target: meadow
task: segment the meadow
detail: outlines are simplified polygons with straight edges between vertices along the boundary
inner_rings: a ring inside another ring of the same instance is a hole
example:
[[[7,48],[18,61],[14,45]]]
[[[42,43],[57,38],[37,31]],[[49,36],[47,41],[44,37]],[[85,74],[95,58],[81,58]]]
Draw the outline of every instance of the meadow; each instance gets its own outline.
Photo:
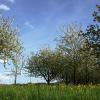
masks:
[[[70,86],[60,85],[49,85],[51,86],[45,85],[20,85],[22,86],[18,85],[0,85],[0,100],[100,100],[100,85],[80,85],[76,86],[68,85]]]

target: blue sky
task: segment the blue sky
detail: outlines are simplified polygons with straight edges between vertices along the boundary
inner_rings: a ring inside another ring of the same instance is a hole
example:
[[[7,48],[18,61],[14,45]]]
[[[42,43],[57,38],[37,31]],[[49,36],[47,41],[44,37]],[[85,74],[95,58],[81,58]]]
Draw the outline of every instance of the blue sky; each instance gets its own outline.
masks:
[[[14,24],[19,26],[20,30],[21,37],[23,44],[25,48],[25,54],[30,55],[28,54],[32,51],[36,52],[39,48],[45,47],[49,45],[52,49],[55,48],[56,44],[56,42],[54,42],[54,40],[60,33],[58,32],[60,27],[65,24],[67,25],[72,23],[76,23],[79,25],[80,25],[85,29],[87,25],[91,24],[93,21],[92,12],[96,9],[95,5],[98,4],[100,4],[100,1],[98,0],[0,0],[0,12],[5,16],[10,16],[12,19],[13,15],[15,18],[15,22]],[[4,66],[1,66],[1,73],[0,75],[3,77],[2,79],[3,81],[2,82],[6,83],[10,83],[12,82],[11,78],[5,77],[3,73],[6,70],[2,67]],[[21,76],[20,78],[19,76],[18,82],[28,82],[29,79],[23,76]],[[33,78],[34,83],[35,82],[40,81],[40,79],[36,80],[38,79]],[[3,80],[4,77],[5,79]]]

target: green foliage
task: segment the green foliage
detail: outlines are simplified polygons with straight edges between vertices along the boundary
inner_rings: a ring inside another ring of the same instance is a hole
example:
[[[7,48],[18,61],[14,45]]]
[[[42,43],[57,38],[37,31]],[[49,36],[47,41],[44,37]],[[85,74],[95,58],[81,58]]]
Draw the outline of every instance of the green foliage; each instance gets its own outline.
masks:
[[[96,5],[97,9],[97,11],[94,11],[93,15],[94,19],[94,21],[100,22],[100,5]]]
[[[90,49],[91,53],[92,54],[96,56],[98,58],[100,58],[100,27],[97,25],[92,25],[88,26],[88,27],[85,33],[83,33],[83,35],[86,40],[87,44],[89,47],[88,49]]]
[[[67,27],[63,27],[62,32],[64,35],[59,37],[58,40],[58,47],[57,49],[61,51],[65,54],[66,58],[66,62],[64,61],[63,67],[63,71],[61,72],[61,76],[60,78],[64,80],[64,82],[68,83],[72,83],[76,84],[83,83],[85,84],[90,83],[100,83],[100,78],[99,80],[100,74],[100,67],[99,69],[100,63],[100,32],[99,23],[97,26],[97,24],[95,25],[91,25],[87,27],[86,32],[82,32],[81,29],[76,27],[76,25],[70,25]],[[100,21],[100,7],[98,4],[97,9],[98,7],[98,11],[94,12],[93,17],[94,15],[94,20],[98,22]]]
[[[94,56],[95,54],[97,58],[100,59],[100,28],[99,24],[100,20],[100,5],[96,5],[97,9],[97,11],[94,11],[93,15],[94,19],[94,21],[97,21],[99,23],[95,25],[91,25],[87,27],[86,32],[83,33],[84,38],[87,40],[87,44],[89,45],[89,49],[92,49],[92,53]],[[98,62],[100,62],[99,60]]]
[[[83,32],[83,35],[86,41],[85,43],[87,47],[85,47],[85,51],[88,51],[87,55],[90,55],[91,58],[89,59],[90,61],[89,65],[90,63],[94,63],[94,60],[95,62],[95,66],[92,70],[92,74],[95,74],[93,75],[92,76],[92,80],[95,80],[95,82],[100,82],[100,78],[99,80],[100,74],[100,28],[99,24],[100,20],[100,5],[95,6],[97,7],[97,11],[94,11],[93,15],[94,19],[94,21],[99,22],[97,24],[91,25],[87,27],[86,32]],[[95,58],[96,60],[93,59]]]
[[[80,63],[79,54],[78,50],[79,51],[81,47],[82,49],[84,39],[83,38],[82,36],[81,38],[81,29],[76,27],[77,26],[71,25],[67,26],[67,27],[65,26],[62,30],[64,31],[61,31],[65,34],[63,36],[59,37],[58,42],[58,50],[62,51],[65,55],[65,60],[63,66],[63,73],[62,71],[61,75],[62,73],[61,78],[62,79],[67,83],[73,82],[75,85],[76,81],[76,78],[78,73],[77,73],[78,71],[78,67],[80,67],[79,65]]]
[[[26,68],[27,70],[28,68],[28,72],[32,74],[36,77],[39,76],[43,77],[47,82],[48,84],[57,77],[58,74],[59,76],[60,68],[60,63],[62,59],[62,53],[58,52],[52,51],[49,49],[48,48],[40,50],[37,54],[33,55],[31,55],[31,56],[28,60],[28,62]]]

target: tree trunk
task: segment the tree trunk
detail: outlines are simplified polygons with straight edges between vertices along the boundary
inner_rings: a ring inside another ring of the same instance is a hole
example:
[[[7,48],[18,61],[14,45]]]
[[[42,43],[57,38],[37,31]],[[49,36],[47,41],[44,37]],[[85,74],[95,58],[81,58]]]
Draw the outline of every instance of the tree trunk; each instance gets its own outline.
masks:
[[[47,83],[49,86],[50,82],[50,71],[48,69],[47,75],[48,74],[47,79]]]
[[[17,81],[17,75],[15,74],[14,84],[16,85]]]
[[[76,84],[76,67],[74,65],[74,69],[73,78],[73,83]]]
[[[87,66],[86,64],[85,71],[86,71],[85,78],[85,82],[87,85],[88,81],[88,71]]]
[[[47,84],[50,85],[50,80],[47,80]]]
[[[68,79],[66,74],[65,79],[65,83],[67,86],[68,82]]]

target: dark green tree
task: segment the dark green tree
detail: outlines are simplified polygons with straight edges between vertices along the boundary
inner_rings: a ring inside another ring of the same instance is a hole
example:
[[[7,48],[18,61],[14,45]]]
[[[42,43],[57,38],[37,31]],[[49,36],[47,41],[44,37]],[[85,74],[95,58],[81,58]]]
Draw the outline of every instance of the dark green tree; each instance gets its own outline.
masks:
[[[51,81],[55,80],[58,76],[60,72],[59,68],[56,68],[60,66],[61,55],[62,54],[54,51],[49,50],[51,49],[45,48],[47,49],[43,49],[38,52],[38,53],[30,55],[32,56],[30,57],[29,57],[26,67],[26,68],[28,71],[28,73],[32,73],[30,74],[36,77],[37,77],[39,76],[44,78],[49,85]]]
[[[100,5],[95,6],[97,7],[97,11],[94,11],[93,15],[94,19],[94,21],[99,22],[93,25],[91,25],[87,27],[86,32],[83,33],[83,35],[87,42],[87,45],[89,45],[89,49],[91,52],[91,54],[96,56],[97,60],[97,66],[100,66]]]
[[[58,41],[58,50],[62,51],[65,55],[66,57],[66,62],[64,61],[65,63],[63,65],[64,69],[62,77],[65,81],[67,83],[68,81],[72,83],[76,84],[77,80],[77,73],[78,75],[77,71],[78,73],[79,62],[80,60],[78,56],[78,52],[80,49],[84,40],[83,39],[80,35],[81,33],[81,29],[76,27],[75,25],[70,25],[67,27],[65,26],[62,30],[62,31],[64,34],[64,35],[59,37],[57,41]]]
[[[100,66],[100,26],[99,26],[100,24],[99,23],[100,23],[100,5],[95,6],[97,7],[97,11],[94,11],[93,16],[94,17],[94,21],[98,22],[96,24],[94,24],[87,27],[86,32],[83,33],[84,39],[85,39],[85,43],[88,46],[85,48],[85,51],[89,52],[86,54],[89,55],[91,58],[88,59],[87,61],[87,63],[89,59],[91,59],[90,63],[94,62],[92,61],[94,58],[95,57],[96,60],[94,60],[95,61],[95,66],[94,69],[91,71],[95,73],[94,76],[92,72],[92,78],[95,77],[96,80],[94,81],[94,79],[91,80],[95,83],[96,83],[97,80],[99,82],[99,78],[98,78],[100,75],[99,74],[100,72],[97,72],[100,71],[100,67],[99,66]],[[93,57],[93,59],[91,59]],[[93,56],[95,56],[93,57]],[[86,58],[86,57],[85,57]]]
[[[93,12],[94,21],[100,22],[100,5],[96,5],[97,9],[98,10]]]

